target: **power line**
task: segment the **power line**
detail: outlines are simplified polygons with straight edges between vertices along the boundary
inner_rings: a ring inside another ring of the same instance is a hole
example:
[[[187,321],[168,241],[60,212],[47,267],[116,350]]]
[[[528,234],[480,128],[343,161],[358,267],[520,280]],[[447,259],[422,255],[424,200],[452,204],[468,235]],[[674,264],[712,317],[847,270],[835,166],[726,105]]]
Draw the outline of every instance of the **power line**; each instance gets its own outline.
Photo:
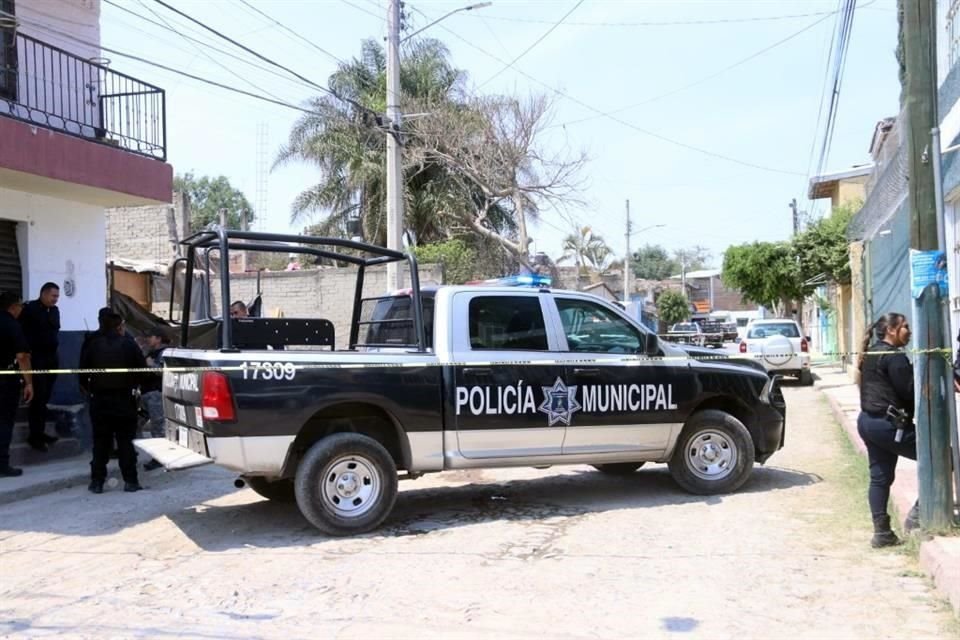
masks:
[[[569,100],[593,112],[649,137],[698,153],[744,166],[768,172],[799,176],[804,174],[799,172],[765,166],[735,158],[694,146],[642,128],[634,124],[611,115],[569,94],[547,84],[533,76],[513,66],[495,55],[464,38],[444,25],[439,25],[439,27],[470,47],[490,58],[513,69],[519,74],[558,96]],[[431,18],[418,9],[414,9],[426,18]]]
[[[188,40],[198,53],[203,56],[228,73],[239,79],[258,91],[276,100],[280,100],[280,98],[259,86],[249,79],[243,76],[214,58],[196,44]],[[186,37],[165,20],[165,19],[151,8],[145,4],[143,0],[136,0],[142,7],[147,10],[168,27],[173,32],[182,37]]]
[[[386,20],[385,16],[380,14],[375,13],[363,7],[353,3],[348,0],[340,0],[345,4],[357,10],[367,14],[385,22]]]
[[[584,0],[577,0],[579,1],[545,32],[511,61],[477,87],[478,90],[489,83],[500,75],[509,68],[510,68],[543,41],[583,4]]]
[[[275,71],[225,49],[220,48],[208,42],[190,36],[177,30],[166,24],[153,20],[148,17],[131,10],[112,0],[103,0],[104,2],[159,28],[175,33],[184,39],[202,46],[234,59],[254,68],[270,73],[274,77],[301,86],[314,88],[312,84],[305,83],[297,79],[291,78],[277,74]]]
[[[641,101],[612,111],[606,112],[601,115],[612,115],[627,111],[657,101],[684,91],[704,83],[759,57],[805,33],[838,12],[834,11],[829,13],[803,28],[774,43],[735,62],[717,71],[692,82],[667,92],[645,99]],[[553,125],[547,128],[566,126],[596,119],[601,116],[600,114]]]
[[[347,63],[342,59],[318,45],[311,40],[305,37],[261,10],[254,6],[246,0],[239,0],[239,2],[280,28],[289,33],[303,42],[327,56],[340,64],[346,65]]]
[[[237,47],[267,63],[283,70],[306,83],[347,103],[364,112],[377,116],[374,111],[351,99],[342,96],[330,89],[313,81],[285,66],[267,57],[213,28],[161,0],[153,0],[158,4],[200,26]]]
[[[755,17],[690,20],[615,22],[565,21],[566,26],[599,27],[647,27],[705,25],[773,21],[830,15],[836,12],[812,12],[808,13]],[[550,20],[491,15],[483,15],[487,19],[519,23],[552,24]],[[481,14],[475,14],[478,19]]]
[[[114,49],[77,37],[72,34],[53,28],[43,24],[20,18],[20,20],[35,27],[87,46],[95,47],[112,54],[133,60],[154,67],[209,85],[228,91],[247,96],[251,98],[313,115],[318,115],[317,111],[305,108],[291,103],[257,94],[183,71],[139,56]]]

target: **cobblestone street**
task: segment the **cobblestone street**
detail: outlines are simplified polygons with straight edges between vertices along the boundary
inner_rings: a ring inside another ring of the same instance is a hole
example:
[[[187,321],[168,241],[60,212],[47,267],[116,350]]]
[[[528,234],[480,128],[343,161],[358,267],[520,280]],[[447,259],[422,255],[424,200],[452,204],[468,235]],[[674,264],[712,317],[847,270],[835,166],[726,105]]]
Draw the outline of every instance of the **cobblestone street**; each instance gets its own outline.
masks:
[[[113,490],[97,497],[78,487],[0,507],[0,637],[375,638],[389,637],[606,638],[956,638],[954,623],[905,552],[869,550],[870,527],[856,466],[821,394],[811,388],[785,388],[790,413],[785,447],[735,495],[704,499],[679,491],[662,465],[649,466],[627,478],[608,478],[587,467],[449,473],[403,482],[395,513],[378,533],[353,539],[325,539],[308,526],[294,506],[265,502],[249,489],[235,490],[229,473],[211,466],[175,474],[147,474],[148,491],[132,495]]]

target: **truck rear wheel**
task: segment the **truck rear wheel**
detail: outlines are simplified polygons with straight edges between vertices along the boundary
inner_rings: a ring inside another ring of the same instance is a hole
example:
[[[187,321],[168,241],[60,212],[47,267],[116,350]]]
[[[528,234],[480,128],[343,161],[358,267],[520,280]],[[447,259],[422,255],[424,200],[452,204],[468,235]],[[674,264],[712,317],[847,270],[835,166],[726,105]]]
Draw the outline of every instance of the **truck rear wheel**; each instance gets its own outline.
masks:
[[[613,463],[590,465],[600,472],[609,475],[616,475],[620,476],[632,474],[645,464],[643,462],[631,462],[627,463]]]
[[[294,483],[292,479],[281,479],[272,481],[264,477],[256,476],[243,477],[244,482],[255,492],[261,496],[275,502],[287,503],[291,503],[295,502],[295,498]]]
[[[668,466],[675,481],[688,492],[700,495],[713,495],[733,492],[745,482],[751,473],[755,456],[755,447],[749,432],[740,420],[728,413],[718,410],[706,410],[694,414],[685,425]]]
[[[340,536],[367,532],[379,526],[391,511],[396,500],[398,479],[396,467],[392,457],[382,445],[368,436],[352,433],[338,433],[322,439],[310,448],[298,466],[295,481],[296,502],[304,517],[317,528],[326,534]]]

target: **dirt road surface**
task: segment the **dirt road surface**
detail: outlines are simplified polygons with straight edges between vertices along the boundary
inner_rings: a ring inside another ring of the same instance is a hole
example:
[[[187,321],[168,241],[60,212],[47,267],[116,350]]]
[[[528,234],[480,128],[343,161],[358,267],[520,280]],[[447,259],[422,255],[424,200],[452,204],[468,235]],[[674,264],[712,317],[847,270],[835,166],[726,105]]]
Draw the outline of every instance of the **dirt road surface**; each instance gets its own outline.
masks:
[[[114,489],[99,497],[77,488],[0,507],[0,637],[155,638],[581,638],[956,638],[957,628],[906,552],[870,550],[862,462],[846,452],[843,437],[817,390],[788,387],[789,418],[786,446],[735,495],[707,498],[686,495],[675,486],[663,465],[651,465],[626,478],[607,477],[587,467],[448,473],[403,482],[395,513],[378,533],[351,539],[327,539],[310,527],[293,506],[266,502],[248,489],[234,490],[230,473],[212,466],[174,474],[154,472],[143,477],[150,490],[130,495]]]

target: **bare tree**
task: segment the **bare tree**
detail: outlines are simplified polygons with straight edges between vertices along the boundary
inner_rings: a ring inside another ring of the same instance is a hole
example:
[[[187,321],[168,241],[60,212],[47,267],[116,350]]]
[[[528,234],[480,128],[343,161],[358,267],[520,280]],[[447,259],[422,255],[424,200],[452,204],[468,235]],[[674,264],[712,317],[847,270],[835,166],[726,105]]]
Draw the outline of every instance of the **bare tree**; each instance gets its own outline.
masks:
[[[567,149],[553,154],[544,148],[542,136],[551,119],[552,104],[546,96],[524,98],[496,96],[474,98],[467,106],[445,109],[421,118],[411,126],[411,134],[419,138],[414,151],[423,155],[408,160],[426,164],[439,161],[448,167],[451,179],[458,181],[464,192],[472,195],[455,203],[461,207],[463,202],[470,202],[474,206],[447,213],[460,220],[473,232],[500,243],[506,251],[524,265],[530,266],[529,246],[532,241],[527,222],[535,220],[548,208],[564,211],[569,207],[580,205],[581,171],[587,159],[583,153],[570,153]]]

